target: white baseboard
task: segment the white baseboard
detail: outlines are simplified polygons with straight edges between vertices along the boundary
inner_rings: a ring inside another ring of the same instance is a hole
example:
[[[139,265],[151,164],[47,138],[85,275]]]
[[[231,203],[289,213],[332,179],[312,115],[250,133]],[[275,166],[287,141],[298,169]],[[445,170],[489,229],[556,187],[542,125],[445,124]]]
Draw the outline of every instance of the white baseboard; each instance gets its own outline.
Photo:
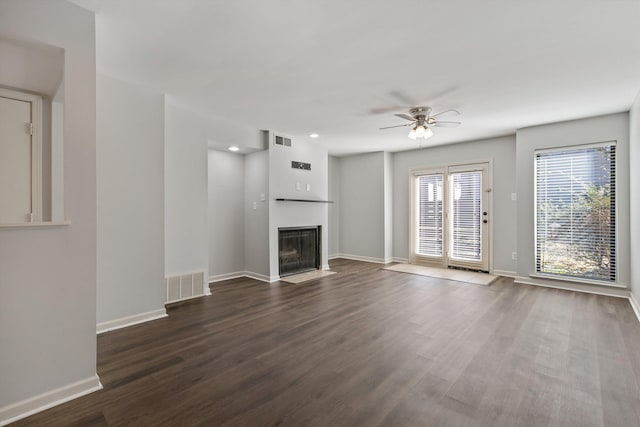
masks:
[[[98,375],[94,376],[50,391],[0,408],[0,426],[4,426],[42,411],[88,394],[99,390],[103,388]]]
[[[165,302],[165,306],[180,302],[203,297],[208,296],[212,295],[211,294],[210,290],[206,293],[197,295],[193,295],[185,297],[170,301]]]
[[[640,321],[640,305],[637,300],[634,294],[630,292],[629,299],[630,303],[639,321]]]
[[[328,260],[330,260],[340,258],[340,254],[333,254],[328,256]]]
[[[273,276],[269,276],[249,271],[245,271],[243,276],[250,278],[268,283],[272,283],[277,281],[281,279],[280,278],[279,275]]]
[[[99,323],[96,326],[97,335],[103,333],[146,322],[165,317],[167,317],[166,308],[160,309],[112,320]]]
[[[408,263],[408,259],[406,258],[392,257],[391,260],[393,262],[404,263]]]
[[[209,277],[209,283],[213,283],[242,277],[254,279],[260,281],[267,283],[272,283],[276,282],[280,280],[280,275],[269,276],[249,271],[239,271],[236,272],[218,275]],[[328,264],[321,266],[320,270],[330,270],[330,266]]]
[[[208,279],[208,283],[213,283],[237,278],[246,277],[245,271],[237,271],[235,272],[222,274],[211,276]]]
[[[377,258],[373,257],[363,256],[347,254],[339,254],[334,257],[335,258],[340,258],[358,261],[361,261],[381,264],[385,264],[391,262],[392,258],[386,260],[382,258]]]
[[[607,288],[603,286],[558,281],[555,283],[544,282],[528,277],[516,276],[514,281],[515,283],[545,287],[593,294],[623,298],[629,298],[629,293],[628,289],[620,287],[612,288]]]
[[[504,270],[494,269],[492,274],[499,276],[514,278],[516,277],[516,273],[517,272]]]

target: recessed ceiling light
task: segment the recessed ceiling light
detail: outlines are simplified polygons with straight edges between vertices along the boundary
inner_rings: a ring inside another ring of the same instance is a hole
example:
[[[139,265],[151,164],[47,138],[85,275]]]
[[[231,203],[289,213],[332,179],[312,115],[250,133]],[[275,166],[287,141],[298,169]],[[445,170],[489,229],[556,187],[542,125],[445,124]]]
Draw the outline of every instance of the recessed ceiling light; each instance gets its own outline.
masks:
[[[320,135],[316,133],[313,133],[309,134],[309,137],[312,138],[318,138],[319,136]]]
[[[228,147],[228,150],[234,152],[240,151],[238,150],[240,149],[236,146],[232,146]]]

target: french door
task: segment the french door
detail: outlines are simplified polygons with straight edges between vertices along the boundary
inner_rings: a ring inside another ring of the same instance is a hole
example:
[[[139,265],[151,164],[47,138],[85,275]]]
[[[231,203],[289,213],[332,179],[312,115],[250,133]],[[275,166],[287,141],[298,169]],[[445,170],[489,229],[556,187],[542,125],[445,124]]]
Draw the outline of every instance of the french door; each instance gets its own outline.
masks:
[[[490,191],[488,175],[489,163],[479,163],[416,171],[412,174],[412,201],[411,241],[410,262],[460,267],[483,271],[489,271],[489,221]]]

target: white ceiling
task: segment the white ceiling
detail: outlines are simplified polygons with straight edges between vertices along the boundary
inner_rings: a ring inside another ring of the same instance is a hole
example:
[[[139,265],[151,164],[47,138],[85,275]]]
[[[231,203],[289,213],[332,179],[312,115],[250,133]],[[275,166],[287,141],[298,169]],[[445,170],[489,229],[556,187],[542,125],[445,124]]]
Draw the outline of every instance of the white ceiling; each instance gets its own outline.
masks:
[[[418,147],[420,143],[407,138],[407,127],[382,131],[377,128],[402,123],[393,113],[371,114],[373,110],[401,104],[392,93],[403,93],[437,110],[453,107],[461,111],[462,126],[454,129],[437,128],[435,136],[422,144],[426,146],[510,134],[521,127],[628,110],[640,87],[640,0],[542,0],[525,2],[514,0],[439,0],[297,0],[73,0],[78,4],[97,11],[97,71],[152,87],[188,103],[194,109],[262,129],[276,130],[297,139],[307,139],[310,132],[320,133],[317,143],[325,144],[332,154],[382,150],[396,151]]]

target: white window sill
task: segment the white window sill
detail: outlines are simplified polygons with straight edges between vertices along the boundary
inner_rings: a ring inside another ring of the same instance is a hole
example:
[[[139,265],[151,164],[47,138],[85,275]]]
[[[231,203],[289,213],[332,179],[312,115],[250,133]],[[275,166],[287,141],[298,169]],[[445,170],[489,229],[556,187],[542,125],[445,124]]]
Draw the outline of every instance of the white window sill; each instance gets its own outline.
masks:
[[[534,278],[551,280],[563,282],[570,282],[584,284],[612,287],[626,289],[627,287],[618,283],[579,278],[575,277],[563,276],[540,273],[533,273],[528,276]]]
[[[22,223],[8,224],[0,224],[0,230],[17,229],[32,229],[51,228],[62,227],[71,225],[71,221],[65,220],[67,221],[45,222]]]

